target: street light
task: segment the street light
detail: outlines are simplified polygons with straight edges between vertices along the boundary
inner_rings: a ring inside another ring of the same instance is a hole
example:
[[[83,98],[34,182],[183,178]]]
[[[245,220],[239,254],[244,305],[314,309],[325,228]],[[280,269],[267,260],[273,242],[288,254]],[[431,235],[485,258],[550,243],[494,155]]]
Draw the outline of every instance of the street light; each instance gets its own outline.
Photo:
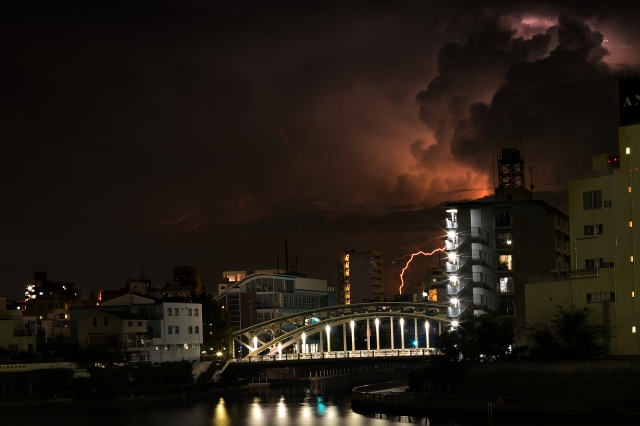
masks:
[[[331,354],[330,339],[330,327],[328,324],[326,327],[327,341],[328,355],[330,358]]]
[[[377,351],[379,356],[380,347],[379,330],[379,319],[377,318],[375,318],[376,336]]]
[[[429,341],[429,321],[425,321],[426,337],[426,348],[428,349],[430,348]]]
[[[355,334],[354,336],[355,330],[355,323],[352,319],[350,323],[351,328],[351,332],[352,348],[352,353],[356,352],[355,351]]]
[[[404,354],[405,345],[404,344],[404,319],[402,318],[400,318],[400,325],[401,339],[401,343],[402,353]]]
[[[302,352],[303,354],[306,353],[306,333],[303,332],[302,335]]]

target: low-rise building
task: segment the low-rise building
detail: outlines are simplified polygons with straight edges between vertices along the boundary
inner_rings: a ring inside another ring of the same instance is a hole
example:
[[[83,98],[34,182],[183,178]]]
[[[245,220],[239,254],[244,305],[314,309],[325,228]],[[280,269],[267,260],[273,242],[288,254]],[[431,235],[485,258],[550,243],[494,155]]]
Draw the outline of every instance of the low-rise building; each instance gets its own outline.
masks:
[[[153,363],[184,360],[197,361],[200,356],[200,346],[203,342],[202,307],[200,303],[188,303],[168,302],[151,296],[129,293],[92,307],[71,309],[71,341],[82,347],[94,345],[116,347],[126,353],[129,361],[149,361]]]
[[[0,347],[5,349],[12,353],[22,352],[20,351],[33,352],[36,350],[36,334],[37,326],[35,317],[23,316],[20,310],[7,310],[6,297],[2,296],[0,299]]]

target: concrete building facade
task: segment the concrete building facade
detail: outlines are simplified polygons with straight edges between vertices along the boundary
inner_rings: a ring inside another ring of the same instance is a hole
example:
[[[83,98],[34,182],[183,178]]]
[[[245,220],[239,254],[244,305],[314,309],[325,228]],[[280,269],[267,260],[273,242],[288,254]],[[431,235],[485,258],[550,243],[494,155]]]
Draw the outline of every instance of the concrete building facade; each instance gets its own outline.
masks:
[[[552,319],[558,305],[566,309],[572,306],[593,309],[590,321],[602,327],[604,335],[602,341],[605,356],[640,356],[638,281],[639,241],[635,230],[640,224],[640,171],[640,79],[640,75],[619,79],[620,93],[620,125],[618,134],[619,154],[605,154],[592,157],[592,171],[581,175],[569,183],[572,259],[571,268],[563,273],[544,276],[532,277],[526,287],[527,307],[527,323],[548,322]]]
[[[369,302],[384,301],[384,270],[382,257],[380,252],[370,251],[357,252],[353,250],[342,255],[338,264],[338,304],[343,305]]]
[[[480,201],[448,204],[447,208],[445,249],[447,254],[445,268],[448,278],[446,293],[450,302],[449,315],[454,322],[467,310],[476,314],[497,310],[501,316],[515,318],[518,329],[517,345],[526,345],[526,321],[525,284],[529,281],[529,276],[567,268],[570,260],[568,216],[542,200],[532,200],[530,191],[521,186],[503,186],[496,188],[493,201]],[[503,150],[502,159],[508,156],[524,163],[523,158],[517,149]],[[512,179],[520,185],[524,184],[523,179]]]

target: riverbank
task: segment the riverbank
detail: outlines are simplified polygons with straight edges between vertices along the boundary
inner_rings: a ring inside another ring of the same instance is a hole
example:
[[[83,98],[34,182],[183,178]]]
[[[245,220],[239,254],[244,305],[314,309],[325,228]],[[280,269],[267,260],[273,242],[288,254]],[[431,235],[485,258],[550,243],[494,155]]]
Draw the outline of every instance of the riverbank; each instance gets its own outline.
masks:
[[[640,416],[640,408],[635,404],[636,400],[627,398],[613,402],[607,398],[579,398],[572,394],[561,397],[555,396],[531,397],[487,396],[452,395],[424,392],[414,392],[409,389],[406,380],[386,383],[362,386],[352,389],[352,409],[359,413],[382,413],[392,415],[427,417],[437,414],[459,414],[494,416],[526,415],[531,416],[571,416],[636,417]]]

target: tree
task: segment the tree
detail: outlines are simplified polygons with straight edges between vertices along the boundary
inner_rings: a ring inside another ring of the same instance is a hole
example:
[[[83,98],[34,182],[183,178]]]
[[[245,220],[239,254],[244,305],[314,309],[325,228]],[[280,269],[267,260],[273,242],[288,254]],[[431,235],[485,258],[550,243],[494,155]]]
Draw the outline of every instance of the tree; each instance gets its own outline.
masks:
[[[503,361],[511,357],[512,350],[515,344],[516,334],[515,322],[513,320],[500,318],[497,312],[492,312],[476,315],[468,311],[461,319],[457,328],[440,336],[435,348],[437,353],[443,359],[449,361],[469,361],[482,362]]]
[[[579,309],[572,306],[567,310],[556,304],[556,311],[550,324],[542,323],[536,323],[526,328],[534,344],[530,351],[532,358],[552,360],[579,360],[596,358],[602,354],[602,347],[596,343],[596,339],[602,337],[602,330],[601,326],[589,324],[588,318],[593,310],[585,307]]]

